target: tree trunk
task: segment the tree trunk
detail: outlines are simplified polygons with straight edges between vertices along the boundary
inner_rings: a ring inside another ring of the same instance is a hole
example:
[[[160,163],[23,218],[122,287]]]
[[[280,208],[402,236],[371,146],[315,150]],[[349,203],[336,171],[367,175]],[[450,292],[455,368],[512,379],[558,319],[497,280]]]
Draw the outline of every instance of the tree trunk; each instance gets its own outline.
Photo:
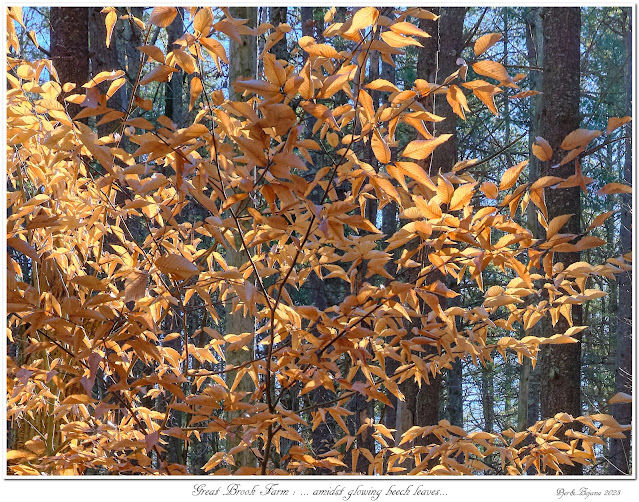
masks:
[[[618,291],[618,307],[616,340],[615,376],[615,392],[621,392],[632,395],[632,354],[633,350],[632,335],[632,273],[628,271],[621,274],[617,277]],[[629,462],[631,450],[630,432],[626,432],[626,439],[612,439],[610,447],[610,464],[608,474],[630,474],[630,467]],[[621,222],[620,237],[622,254],[631,252],[632,246],[632,194],[621,194]],[[626,77],[626,106],[629,114],[632,114],[632,25],[628,15],[628,27],[625,33],[626,50],[628,55],[628,69]],[[632,186],[632,127],[629,123],[626,127],[625,156],[623,171],[623,176],[626,183]],[[613,404],[612,414],[619,423],[624,425],[632,423],[632,403]]]
[[[275,28],[280,25],[287,22],[287,7],[269,7],[269,21]],[[286,34],[283,34],[282,38],[272,47],[271,52],[275,55],[277,59],[281,59],[288,60],[289,55],[288,51]]]
[[[229,80],[230,84],[240,77],[255,78],[257,69],[257,38],[249,35],[242,35],[240,43],[230,40],[229,62]],[[226,306],[226,330],[227,334],[255,333],[255,320],[253,316],[244,314],[241,307],[236,312],[232,312],[232,301],[228,300]],[[231,366],[241,365],[254,358],[255,350],[253,337],[245,350],[228,351],[226,355],[226,365]],[[248,258],[237,237],[234,249],[227,250],[226,261],[229,267],[243,268]],[[234,18],[249,19],[248,26],[255,27],[257,22],[257,7],[232,7],[229,12]],[[235,465],[234,470],[246,466],[251,467],[255,466],[255,456],[246,448],[234,455]],[[254,386],[249,376],[245,375],[235,390],[239,392],[254,392]],[[227,451],[241,443],[241,429],[234,435],[227,438]],[[230,85],[230,99],[234,100],[241,99],[240,95],[235,94]],[[228,412],[227,419],[231,420],[238,417],[240,412]],[[230,386],[235,378],[235,372],[231,372],[228,376]]]
[[[463,41],[463,25],[466,8],[442,8],[428,9],[441,16],[438,21],[420,20],[420,27],[432,36],[421,40],[424,47],[418,50],[417,77],[432,83],[441,82],[457,68],[456,61],[461,53]],[[442,382],[441,374],[430,380],[430,384],[419,387],[414,379],[408,379],[399,386],[406,399],[397,403],[395,440],[398,444],[404,432],[414,425],[422,426],[436,424],[439,419],[439,405]],[[446,118],[438,124],[436,134],[449,133],[454,135],[447,142],[437,148],[430,159],[426,160],[424,167],[430,175],[435,175],[439,170],[450,171],[457,160],[457,151],[455,134],[456,128],[455,115],[446,101],[432,97],[427,97],[423,105],[429,110]],[[428,283],[444,279],[439,271],[429,275]],[[419,267],[408,270],[407,283],[415,279],[410,275],[419,274]],[[426,437],[417,442],[426,444],[436,441],[435,437]],[[452,367],[461,369],[461,361],[457,361]],[[426,355],[435,353],[435,348],[426,351]],[[447,37],[438,37],[439,32],[446,33]],[[406,326],[410,332],[412,326]]]
[[[539,419],[539,367],[532,368],[532,363],[530,359],[525,358],[520,370],[520,378],[518,408],[518,431],[524,430]],[[526,57],[530,67],[542,67],[542,52],[543,40],[540,7],[533,7],[524,9],[524,16],[526,24]],[[541,111],[541,94],[530,97],[529,120],[529,152],[539,132]],[[534,204],[528,204],[526,216],[528,229],[535,235],[539,235],[540,229]],[[539,160],[531,155],[528,167],[530,180],[535,180],[539,178]],[[530,89],[541,90],[541,75],[539,71],[534,70],[529,73]],[[542,336],[548,329],[546,319],[541,319],[528,334],[535,336]]]
[[[165,115],[169,118],[176,124],[178,128],[183,125],[185,116],[183,80],[185,72],[181,70],[172,74],[170,79],[165,85]],[[173,21],[167,28],[167,50],[172,50],[176,47],[172,44],[184,34],[184,27],[183,18],[184,8],[178,7],[178,14]],[[229,68],[229,77],[231,74],[231,68]]]
[[[88,33],[89,9],[78,7],[50,7],[50,37],[51,57],[61,83],[71,82],[76,84],[76,88],[71,93],[82,93],[81,86],[87,82],[89,77],[89,50]],[[70,116],[74,117],[82,108],[77,104],[68,104],[67,109]]]
[[[569,163],[551,171],[550,166],[558,164],[564,154],[558,147],[568,134],[579,127],[580,57],[580,35],[581,17],[579,8],[543,8],[542,13],[543,45],[542,104],[540,133],[550,144],[554,151],[553,158],[542,166],[541,173],[565,178],[575,173],[575,163]],[[581,411],[580,394],[580,343],[562,345],[542,346],[542,382],[541,413],[543,418],[551,418],[559,412],[565,412],[574,416],[579,416]],[[546,189],[546,205],[548,209],[548,221],[559,215],[574,214],[563,229],[567,233],[579,234],[581,209],[579,187],[558,190]],[[579,253],[562,254],[557,252],[555,258],[557,262],[563,262],[565,267],[580,260]],[[552,332],[563,333],[570,327],[562,316]],[[572,316],[574,325],[581,325],[581,308],[573,305]],[[564,474],[579,474],[583,471],[580,464],[562,468]]]

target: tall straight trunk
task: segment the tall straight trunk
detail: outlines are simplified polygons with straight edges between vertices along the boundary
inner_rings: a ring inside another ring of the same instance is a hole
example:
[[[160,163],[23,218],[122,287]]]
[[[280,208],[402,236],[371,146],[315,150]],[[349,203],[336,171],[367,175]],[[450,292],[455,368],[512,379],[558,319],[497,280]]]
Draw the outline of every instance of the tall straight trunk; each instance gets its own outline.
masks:
[[[117,42],[121,23],[116,23],[109,47],[106,46],[106,42],[107,32],[105,22],[106,13],[101,13],[102,7],[93,7],[89,9],[89,43],[91,59],[91,74],[94,76],[103,71],[111,71],[119,69],[121,66],[118,57]],[[114,94],[106,105],[116,110],[121,111],[127,106],[125,102],[125,85]],[[118,125],[117,120],[113,122],[97,126],[98,135],[101,137],[106,135],[113,131]],[[97,85],[103,93],[107,92],[110,81]]]
[[[420,28],[430,34],[431,38],[421,39],[423,47],[418,50],[417,77],[432,83],[440,83],[457,68],[456,61],[463,48],[463,25],[466,9],[452,7],[430,8],[433,13],[441,16],[437,21],[420,20]],[[399,442],[403,433],[415,425],[422,426],[436,424],[439,419],[439,404],[442,385],[442,376],[438,375],[431,379],[428,385],[422,384],[421,389],[413,379],[408,379],[399,386],[406,399],[398,402],[395,420],[395,442]],[[456,134],[456,117],[445,99],[436,99],[432,96],[426,98],[423,106],[446,119],[436,125],[436,134],[449,133],[454,135],[447,142],[437,148],[430,159],[425,160],[424,168],[432,175],[436,175],[438,171],[450,171],[457,160]],[[455,388],[461,385],[461,361],[456,361],[453,365],[455,376]],[[406,279],[407,283],[413,281],[419,272],[419,268],[409,269]],[[428,282],[445,279],[440,273],[436,272],[429,275]],[[417,441],[425,444],[435,441],[435,437],[427,437]],[[461,409],[461,391],[455,402],[456,408]],[[435,350],[431,348],[425,355],[434,354]],[[438,33],[446,33],[445,37],[440,37]],[[409,331],[414,326],[406,326]]]
[[[387,238],[391,237],[397,231],[398,219],[398,207],[396,202],[390,202],[381,209],[382,215],[382,225],[381,229]],[[396,429],[396,411],[399,404],[397,397],[392,393],[387,391],[387,395],[390,402],[390,406],[385,406],[382,412],[383,420],[383,424],[389,429]],[[380,77],[392,83],[396,82],[395,66],[386,61],[382,60],[380,72]],[[388,374],[392,376],[400,364],[394,358],[387,357],[385,362]],[[389,274],[396,276],[396,266],[393,260],[387,263],[386,268]],[[396,159],[396,148],[391,148],[391,158]],[[399,249],[394,251],[395,257],[399,256]]]
[[[230,41],[229,62],[229,83],[234,82],[238,77],[255,78],[257,69],[257,41],[255,36],[243,35],[240,42]],[[227,334],[255,333],[255,320],[253,316],[244,314],[242,308],[233,313],[232,308],[232,303],[230,299],[226,305],[226,330]],[[228,351],[226,355],[226,365],[231,366],[238,366],[254,358],[254,338],[251,338],[245,350]],[[226,260],[229,267],[243,268],[249,258],[236,237],[235,246],[227,251]],[[230,14],[235,18],[248,19],[248,26],[255,27],[257,22],[257,7],[231,7]],[[255,458],[250,450],[246,449],[234,455],[235,469],[248,466],[252,468],[255,464]],[[254,392],[254,386],[249,376],[245,375],[235,390],[241,392]],[[227,437],[227,451],[241,443],[241,430],[236,430],[234,434]],[[228,412],[227,419],[237,418],[240,414],[238,411]],[[230,85],[230,99],[240,99],[241,95],[235,95]],[[235,372],[231,372],[228,376],[230,385],[235,377]]]
[[[618,276],[617,282],[618,288],[618,307],[616,341],[615,376],[615,392],[632,393],[632,277],[631,272],[624,272]],[[631,451],[630,432],[626,432],[626,439],[612,439],[610,447],[610,464],[608,474],[630,474],[630,467],[629,462]],[[629,253],[632,248],[632,194],[621,194],[621,222],[620,237],[622,254]],[[626,106],[628,115],[632,113],[632,27],[630,15],[627,11],[628,26],[625,35],[625,40],[628,64],[626,79]],[[623,170],[623,176],[626,183],[632,186],[632,124],[626,127],[625,154]],[[615,419],[623,425],[630,424],[632,419],[632,403],[614,404],[612,413]]]
[[[269,21],[275,28],[280,25],[287,22],[287,7],[269,7]],[[271,52],[275,55],[277,59],[282,59],[287,60],[290,55],[288,51],[286,34],[283,34],[283,37],[272,47]]]
[[[334,419],[327,413],[325,422],[321,423],[311,434],[313,451],[316,457],[330,450],[330,445],[335,442],[333,434],[335,423]],[[326,289],[326,282],[318,277],[315,273],[310,273],[308,281],[314,306],[321,311],[325,310],[329,305],[329,300]],[[301,24],[302,36],[314,36],[313,7],[301,7]],[[320,403],[329,401],[335,398],[335,393],[328,388],[319,388],[314,390],[308,395],[313,403]],[[304,138],[312,138],[312,121],[304,120]],[[320,190],[316,189],[309,195],[309,199],[315,204],[319,204],[322,195]],[[318,163],[317,159],[322,154],[313,155],[314,165],[309,167],[316,172],[318,165],[324,165],[322,161]],[[324,470],[320,469],[317,474],[328,474]],[[303,58],[307,57],[305,52]]]
[[[457,61],[463,49],[463,28],[466,11],[466,7],[448,7],[440,9],[439,29],[438,82],[441,82],[458,68]],[[458,160],[456,126],[457,116],[443,96],[437,96],[435,100],[434,113],[445,118],[445,120],[435,125],[436,135],[447,134],[452,134],[451,138],[436,149],[433,153],[430,168],[431,175],[440,170],[444,172],[449,172]],[[446,377],[447,391],[447,400],[446,407],[451,424],[463,427],[463,390],[462,361],[458,358],[452,365],[452,369],[448,370]],[[449,284],[450,289],[455,289],[454,284]]]
[[[522,431],[539,419],[539,366],[532,367],[531,359],[525,358],[520,369],[517,430]],[[541,67],[543,39],[540,13],[541,7],[528,7],[523,11],[526,24],[526,58],[529,66],[535,68]],[[530,98],[529,124],[529,152],[539,132],[541,109],[541,95],[537,95]],[[526,216],[528,229],[535,235],[539,235],[540,229],[534,205],[528,204]],[[528,167],[530,180],[535,180],[539,178],[539,160],[531,155]],[[541,90],[541,73],[533,69],[529,74],[530,88],[536,90]],[[535,336],[542,336],[547,329],[548,320],[542,318],[528,334]]]
[[[176,124],[178,128],[182,126],[185,117],[184,100],[184,86],[183,84],[184,72],[181,70],[172,74],[170,80],[165,83],[165,110],[164,114]],[[178,7],[178,14],[173,21],[167,28],[167,50],[172,50],[176,48],[173,43],[177,40],[184,34],[184,25],[183,21],[184,11],[183,7]],[[229,75],[231,70],[229,67]]]
[[[554,150],[553,158],[541,166],[541,174],[566,178],[575,172],[574,161],[556,169],[549,167],[558,164],[564,154],[558,146],[568,134],[579,127],[580,59],[580,36],[581,16],[579,8],[542,8],[543,47],[542,102],[540,133],[550,144]],[[541,413],[543,418],[551,418],[560,411],[575,416],[581,415],[580,391],[581,348],[579,343],[562,345],[544,346],[541,351],[542,357]],[[567,233],[580,234],[581,205],[579,187],[558,190],[546,189],[546,205],[548,209],[548,221],[559,215],[574,214],[563,229]],[[555,260],[566,267],[580,259],[579,253],[556,253]],[[572,318],[574,325],[582,325],[581,307],[572,306]],[[562,316],[553,329],[553,333],[564,333],[569,326],[566,320]],[[566,474],[580,474],[582,470],[581,463],[561,469]]]
[[[72,82],[76,84],[76,88],[73,92],[82,93],[81,86],[89,79],[89,48],[88,37],[89,9],[81,7],[50,7],[50,37],[51,57],[61,82],[62,83]],[[68,104],[67,109],[71,117],[75,116],[82,108],[77,104]]]

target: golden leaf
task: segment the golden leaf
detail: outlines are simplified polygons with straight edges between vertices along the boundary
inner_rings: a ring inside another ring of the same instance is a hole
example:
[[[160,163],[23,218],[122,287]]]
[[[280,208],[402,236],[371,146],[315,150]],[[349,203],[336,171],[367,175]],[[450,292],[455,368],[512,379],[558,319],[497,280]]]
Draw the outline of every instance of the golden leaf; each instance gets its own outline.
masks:
[[[381,136],[381,135],[376,127],[373,132],[373,136],[371,138],[371,147],[376,158],[381,164],[386,164],[390,162],[391,157],[391,153],[390,149],[387,144]]]
[[[488,199],[497,199],[498,195],[498,189],[496,185],[492,182],[483,182],[481,186],[480,185],[480,189]]]
[[[106,32],[106,47],[109,48],[110,46],[114,26],[117,20],[117,15],[116,11],[112,8],[114,10],[109,10],[105,18]]]
[[[186,280],[199,272],[198,267],[182,256],[177,254],[169,254],[159,257],[155,262],[155,264],[163,273],[173,275],[180,279]]]
[[[191,111],[195,103],[202,92],[203,88],[201,80],[199,77],[195,77],[191,80],[190,89],[190,96],[189,111]]]
[[[159,27],[164,28],[168,26],[172,23],[175,18],[177,14],[177,9],[174,7],[159,6],[161,7],[154,7],[149,18],[149,23]]]
[[[613,213],[614,215],[614,211],[608,211],[598,215],[593,221],[587,229],[587,232],[589,232],[595,228],[601,226]]]
[[[529,161],[525,160],[514,166],[506,170],[502,176],[499,187],[499,190],[505,190],[510,188],[514,186],[518,179],[522,171]]]
[[[621,193],[625,193],[629,194],[632,193],[632,187],[624,184],[613,182],[614,183],[609,183],[597,191],[597,195],[608,195]]]
[[[353,34],[359,30],[365,29],[373,25],[377,20],[379,16],[379,12],[376,8],[372,7],[365,7],[359,9],[354,15],[352,19],[351,27],[343,34],[348,35]]]
[[[548,142],[548,141],[541,137],[536,137],[535,142],[532,147],[533,155],[542,161],[548,161],[552,159],[553,151]]]
[[[171,74],[180,71],[173,67],[162,64],[157,66],[142,79],[140,80],[139,85],[145,85],[151,82],[157,81],[158,82],[167,82]]]
[[[416,36],[423,37],[430,37],[431,35],[412,24],[404,21],[402,22],[398,22],[392,23],[389,27],[391,31],[398,33],[402,35]]]
[[[625,116],[620,118],[614,117],[609,118],[607,127],[606,134],[611,134],[615,130],[625,124],[631,121],[633,119],[629,116]]]
[[[390,92],[399,92],[399,89],[395,85],[388,81],[383,79],[377,79],[364,86],[367,88],[372,90]]]
[[[195,72],[197,68],[195,60],[191,55],[180,49],[174,49],[172,52],[173,56],[179,65],[186,73],[191,74]]]
[[[196,35],[207,36],[213,22],[213,18],[210,7],[204,7],[199,9],[193,19],[193,25]]]
[[[628,403],[632,402],[632,396],[628,394],[621,392],[619,392],[614,395],[608,402],[609,404],[613,404]]]
[[[463,209],[471,200],[474,193],[474,188],[477,183],[468,183],[458,187],[453,194],[449,206],[450,211],[455,211]]]
[[[154,45],[141,45],[138,49],[143,53],[160,63],[164,64],[164,54],[160,48]]]
[[[546,231],[547,239],[551,239],[567,222],[574,214],[565,214],[556,217],[551,220],[548,224]]]
[[[402,154],[404,156],[418,160],[424,159],[431,155],[435,148],[452,137],[452,134],[443,134],[432,140],[415,140],[410,142],[405,148]]]
[[[145,296],[148,277],[147,271],[135,270],[127,278],[125,283],[124,302],[135,301]]]
[[[560,146],[563,150],[572,150],[581,147],[585,147],[588,143],[602,134],[602,132],[598,130],[576,129],[567,135],[563,141]]]
[[[384,31],[381,35],[382,40],[390,46],[395,48],[399,48],[407,46],[413,46],[422,47],[421,43],[411,37],[408,37],[392,31]]]
[[[481,55],[492,46],[503,38],[503,35],[500,33],[490,33],[480,37],[474,44],[474,50],[476,57]]]
[[[486,60],[475,63],[472,66],[473,70],[480,75],[489,77],[499,81],[499,83],[508,87],[518,88],[514,81],[510,76],[504,66],[497,62]]]
[[[465,114],[463,110],[470,111],[467,102],[466,97],[459,87],[455,85],[450,85],[447,92],[447,100],[450,105],[455,113],[463,120],[465,120]]]

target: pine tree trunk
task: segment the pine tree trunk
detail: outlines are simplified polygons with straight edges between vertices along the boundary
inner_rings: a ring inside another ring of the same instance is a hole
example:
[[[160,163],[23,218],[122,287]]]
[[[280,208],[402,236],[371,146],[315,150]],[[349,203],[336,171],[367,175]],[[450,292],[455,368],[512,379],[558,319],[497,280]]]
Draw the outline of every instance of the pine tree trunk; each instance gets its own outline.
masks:
[[[552,175],[565,178],[575,173],[575,163],[571,162],[552,170],[550,166],[558,164],[564,154],[559,146],[567,134],[579,127],[580,57],[580,35],[581,17],[579,8],[544,8],[542,12],[543,46],[542,103],[540,135],[548,141],[554,150],[553,158],[541,166],[541,175]],[[580,343],[545,346],[541,349],[542,358],[541,414],[543,418],[551,418],[560,411],[579,417],[581,412],[580,393]],[[564,228],[563,232],[579,234],[581,209],[579,187],[558,190],[546,189],[546,205],[548,209],[548,221],[559,215],[574,214]],[[565,267],[580,260],[579,253],[562,254],[558,252],[555,256],[555,262],[563,262]],[[570,327],[562,316],[551,333],[563,333]],[[572,317],[574,325],[582,325],[580,306],[572,306]],[[580,464],[563,468],[564,474],[579,474],[583,471]]]
[[[81,86],[85,84],[89,77],[89,52],[88,33],[89,9],[78,7],[50,7],[50,38],[51,56],[61,83],[71,82],[77,84],[72,93],[83,93]],[[67,110],[72,119],[81,109],[80,105],[68,104]]]
[[[633,350],[632,335],[632,272],[624,272],[617,277],[618,290],[617,341],[615,364],[615,392],[621,392],[632,395],[632,354]],[[610,447],[610,465],[608,473],[613,475],[630,474],[629,460],[631,455],[631,432],[627,431],[625,439],[612,439]],[[622,254],[629,253],[632,248],[632,194],[621,194],[621,223],[620,236]],[[630,17],[628,17],[628,26],[625,36],[626,48],[628,56],[628,70],[626,78],[626,105],[629,115],[632,111],[632,28]],[[626,126],[625,155],[623,170],[623,176],[626,183],[632,186],[632,125]],[[632,419],[632,403],[613,404],[612,415],[622,425],[630,424]]]
[[[520,379],[518,409],[518,430],[522,431],[534,423],[539,417],[538,409],[539,397],[539,374],[538,365],[533,370],[531,360],[525,358],[520,371]],[[526,57],[530,67],[541,67],[542,50],[543,40],[540,13],[541,7],[533,7],[524,9],[524,16],[526,23]],[[541,94],[530,97],[529,126],[529,151],[539,133],[541,106]],[[526,216],[528,229],[535,235],[539,235],[540,227],[534,205],[528,204]],[[528,167],[530,180],[535,180],[539,178],[539,160],[531,155]],[[541,73],[536,70],[532,70],[529,75],[531,89],[541,90]],[[547,319],[541,319],[528,334],[535,336],[542,336],[547,330]]]
[[[182,126],[185,118],[184,95],[184,71],[181,70],[172,74],[170,79],[165,85],[165,115],[169,118],[176,124],[178,128]],[[180,38],[184,33],[184,22],[183,24],[184,8],[178,7],[178,14],[173,21],[167,28],[167,50],[172,50],[177,47],[173,43]],[[229,76],[231,71],[229,67]]]
[[[240,77],[255,78],[257,67],[257,53],[256,36],[242,35],[240,43],[230,40],[229,62],[229,80],[230,84]],[[232,300],[226,302],[226,334],[255,333],[255,320],[253,316],[244,313],[242,308],[232,312]],[[244,350],[228,351],[226,355],[226,365],[231,366],[237,366],[253,359],[255,352],[253,337]],[[227,251],[226,260],[228,266],[240,269],[246,264],[248,257],[238,238],[236,238],[235,247]],[[234,18],[249,19],[248,26],[255,27],[257,22],[257,7],[232,7],[229,12]],[[234,469],[255,466],[255,456],[246,448],[234,455],[235,465]],[[235,391],[242,392],[254,392],[254,386],[249,376],[245,374]],[[227,438],[227,451],[241,443],[241,429]],[[227,414],[227,420],[231,420],[240,416],[240,412],[234,411]],[[231,372],[228,376],[230,386],[235,378],[237,372]],[[242,98],[234,93],[231,86],[230,99],[235,100]]]
[[[269,21],[275,28],[280,25],[287,22],[287,7],[269,7]],[[277,59],[287,60],[289,56],[287,45],[287,41],[286,34],[283,34],[283,37],[272,47],[271,51]]]
[[[440,83],[451,73],[457,69],[456,61],[461,53],[463,41],[463,25],[466,9],[460,8],[443,7],[427,9],[441,16],[438,21],[420,20],[420,27],[432,36],[422,40],[424,47],[418,51],[417,76],[431,83]],[[422,426],[436,424],[439,419],[439,405],[442,382],[442,374],[430,379],[429,384],[419,387],[414,379],[408,379],[399,386],[406,399],[397,403],[395,440],[398,444],[404,432],[414,425]],[[435,134],[449,133],[454,135],[447,142],[437,148],[431,157],[425,161],[423,166],[431,176],[440,171],[450,171],[457,160],[457,151],[455,134],[456,128],[456,117],[446,100],[436,99],[432,96],[425,99],[423,103],[426,109],[442,116],[445,120],[437,124]],[[430,274],[427,282],[431,283],[445,278],[438,271]],[[420,269],[414,268],[409,270],[406,282],[413,282]],[[436,441],[434,437],[418,439],[417,443],[424,444]],[[426,351],[426,355],[435,353],[434,347]],[[439,37],[439,32],[445,32],[447,37]],[[453,365],[454,369],[462,362],[458,361]],[[406,326],[410,332],[412,326]],[[459,404],[457,399],[454,404]]]

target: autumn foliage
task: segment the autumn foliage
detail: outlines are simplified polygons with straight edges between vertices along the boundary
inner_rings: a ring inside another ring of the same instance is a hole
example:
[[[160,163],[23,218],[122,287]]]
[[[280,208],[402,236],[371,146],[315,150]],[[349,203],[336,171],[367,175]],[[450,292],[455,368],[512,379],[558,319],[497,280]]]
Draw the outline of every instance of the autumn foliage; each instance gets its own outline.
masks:
[[[8,419],[24,436],[8,454],[10,474],[188,474],[189,464],[167,460],[169,437],[188,445],[207,434],[217,436],[220,445],[203,467],[213,474],[295,474],[324,473],[475,474],[489,469],[482,459],[497,455],[503,474],[554,473],[571,463],[593,464],[604,438],[618,437],[630,428],[607,415],[547,417],[525,431],[466,431],[445,421],[410,428],[400,438],[374,417],[366,417],[358,431],[348,427],[346,402],[358,394],[390,409],[389,395],[403,400],[398,384],[409,378],[424,386],[460,357],[482,366],[507,350],[534,361],[542,345],[576,343],[584,326],[572,325],[571,308],[606,294],[590,287],[592,276],[610,277],[630,268],[629,255],[598,263],[578,262],[565,267],[556,254],[589,250],[605,242],[590,233],[611,214],[600,214],[578,235],[561,232],[571,214],[549,219],[544,193],[578,185],[589,198],[631,191],[626,185],[609,184],[595,195],[580,168],[580,158],[629,118],[611,118],[608,131],[577,129],[558,146],[538,137],[530,153],[546,163],[558,148],[575,167],[572,177],[527,178],[527,160],[504,171],[498,184],[481,178],[482,159],[465,159],[447,173],[431,169],[430,154],[449,137],[430,133],[441,119],[424,105],[426,96],[441,95],[462,120],[475,98],[496,115],[495,95],[508,91],[513,99],[525,99],[537,91],[519,88],[522,75],[511,76],[504,66],[481,56],[501,35],[484,35],[475,42],[475,61],[460,61],[459,69],[438,85],[419,79],[405,90],[384,79],[368,80],[366,64],[374,51],[386,60],[427,35],[414,21],[433,15],[416,7],[385,13],[364,7],[342,24],[327,14],[323,42],[302,36],[291,62],[276,58],[269,50],[292,27],[264,25],[251,29],[225,9],[187,8],[193,26],[168,54],[153,44],[140,47],[143,64],[126,111],[111,105],[113,95],[126,83],[123,70],[98,74],[82,88],[59,81],[50,60],[7,60],[7,133],[8,343],[17,350],[8,360]],[[211,62],[223,71],[228,61],[224,40],[265,35],[259,77],[232,82],[235,101],[223,90],[211,91],[201,79],[201,66]],[[193,123],[180,129],[166,116],[154,117],[144,87],[167,81],[178,69],[188,74]],[[314,277],[339,283],[345,296],[322,310],[298,293]],[[399,230],[388,236],[366,216],[366,206],[373,198],[380,206],[398,205]],[[221,306],[255,319],[253,332],[227,332]],[[176,8],[158,7],[147,21],[133,20],[147,36],[152,26],[167,27],[176,15]],[[333,443],[320,455],[310,438],[312,430],[329,421],[335,425]],[[484,300],[472,306],[452,303],[464,275]],[[554,324],[563,316],[571,325],[563,334],[526,335],[545,316]],[[303,396],[321,387],[330,390],[335,398],[290,408],[290,395]],[[534,236],[519,216],[531,204],[545,232]],[[21,15],[10,8],[8,45],[15,47]],[[250,351],[254,356],[238,366],[224,364],[230,354]],[[104,9],[108,33],[121,20],[114,10]],[[409,128],[414,139],[402,145],[395,136],[399,126]],[[244,255],[241,267],[227,264],[229,249]],[[499,283],[484,283],[486,270],[500,270]],[[96,124],[112,124],[113,133],[99,137]],[[235,457],[248,450],[253,460],[238,466]],[[66,112],[69,102],[83,108],[74,118]],[[373,436],[375,449],[365,448],[361,438]],[[177,412],[184,418],[178,426],[169,418]],[[382,105],[377,107],[371,94],[380,92]]]

